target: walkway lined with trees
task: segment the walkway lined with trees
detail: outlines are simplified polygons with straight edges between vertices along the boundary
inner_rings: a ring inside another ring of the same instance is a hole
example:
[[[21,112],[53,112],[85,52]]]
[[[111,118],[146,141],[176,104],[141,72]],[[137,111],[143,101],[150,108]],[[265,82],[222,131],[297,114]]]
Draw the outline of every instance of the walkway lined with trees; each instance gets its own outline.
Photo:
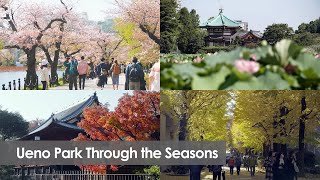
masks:
[[[109,61],[113,58],[117,59],[119,63],[128,64],[135,55],[144,66],[158,61],[159,55],[160,34],[159,27],[159,8],[160,0],[152,1],[145,3],[141,0],[130,1],[122,0],[114,2],[115,10],[106,9],[106,17],[113,16],[112,23],[109,28],[105,29],[97,22],[93,23],[87,19],[81,17],[81,12],[76,11],[78,4],[71,1],[66,1],[62,0],[55,2],[19,2],[18,7],[15,1],[0,0],[0,7],[1,11],[4,15],[3,20],[5,25],[0,36],[1,40],[1,56],[8,55],[12,60],[17,58],[15,52],[20,56],[20,62],[27,67],[26,79],[26,83],[31,90],[35,88],[37,80],[37,75],[36,71],[40,68],[39,64],[42,60],[46,60],[50,68],[51,82],[56,85],[61,77],[57,77],[57,71],[61,66],[65,58],[69,56],[76,56],[78,60],[83,55],[85,60],[96,65],[104,58]],[[8,65],[8,63],[0,63],[0,65]],[[9,59],[3,57],[0,59]]]
[[[315,142],[319,140],[317,135],[319,132],[319,121],[320,93],[317,91],[162,91],[162,96],[161,113],[165,122],[162,126],[165,130],[161,129],[164,137],[171,138],[166,140],[175,140],[212,141],[223,140],[227,142],[227,149],[229,152],[227,162],[230,157],[243,157],[249,155],[253,155],[257,161],[256,166],[262,167],[270,151],[274,152],[275,158],[283,154],[286,163],[291,163],[292,154],[296,154],[296,163],[299,168],[298,176],[304,176],[312,172],[316,172],[316,157],[320,157],[320,152]],[[190,170],[182,171],[180,167],[165,170],[172,173],[187,172]],[[289,175],[291,171],[287,170],[284,173]],[[246,163],[243,159],[242,166]],[[272,165],[276,166],[276,162]]]

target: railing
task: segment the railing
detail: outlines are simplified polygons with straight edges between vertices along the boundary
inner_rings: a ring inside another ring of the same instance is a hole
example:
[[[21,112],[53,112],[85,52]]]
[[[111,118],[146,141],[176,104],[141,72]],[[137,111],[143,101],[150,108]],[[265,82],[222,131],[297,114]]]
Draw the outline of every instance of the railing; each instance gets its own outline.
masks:
[[[13,80],[13,84],[11,81],[8,83],[8,87],[6,89],[5,84],[2,84],[2,90],[21,90],[21,82],[20,77],[17,82],[16,84],[16,80]]]
[[[152,175],[144,174],[101,174],[85,173],[81,171],[76,171],[69,173],[62,171],[62,172],[55,174],[34,174],[35,180],[156,180],[156,177]]]
[[[21,90],[22,88],[21,81],[20,77],[17,81],[15,80],[8,82],[7,87],[6,84],[2,84],[1,90]],[[23,89],[26,90],[27,88],[34,87],[31,89],[35,89],[38,90],[39,88],[39,83],[38,76],[36,76],[36,81],[33,83],[32,84],[31,80],[28,82],[26,82],[26,78],[24,78],[24,80]],[[49,75],[50,84],[48,86],[52,87],[55,83],[52,82],[54,82],[58,83],[59,78],[57,76],[53,78]],[[63,76],[63,83],[65,84],[67,81],[67,77],[63,72],[62,78]],[[31,77],[30,79],[32,79]]]

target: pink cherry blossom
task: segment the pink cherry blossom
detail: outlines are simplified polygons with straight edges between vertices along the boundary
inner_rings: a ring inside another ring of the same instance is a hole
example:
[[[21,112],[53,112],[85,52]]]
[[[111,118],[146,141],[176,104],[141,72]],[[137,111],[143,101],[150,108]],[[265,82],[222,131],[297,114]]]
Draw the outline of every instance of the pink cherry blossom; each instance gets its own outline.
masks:
[[[258,72],[260,67],[259,63],[255,62],[256,61],[251,61],[240,59],[235,61],[235,67],[236,67],[238,71],[243,72],[251,73],[252,74]]]

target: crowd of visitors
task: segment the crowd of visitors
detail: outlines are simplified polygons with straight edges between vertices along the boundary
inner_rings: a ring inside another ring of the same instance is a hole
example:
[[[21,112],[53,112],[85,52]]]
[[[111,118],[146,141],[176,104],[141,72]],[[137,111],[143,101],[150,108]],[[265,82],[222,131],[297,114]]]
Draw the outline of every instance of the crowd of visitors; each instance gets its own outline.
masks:
[[[100,62],[96,63],[91,61],[87,61],[84,56],[81,56],[80,60],[78,60],[73,56],[67,56],[63,64],[65,68],[65,78],[69,85],[69,90],[84,90],[86,86],[86,79],[95,79],[95,83],[99,88],[104,89],[108,83],[112,84],[113,90],[119,90],[120,76],[123,72],[125,80],[124,86],[124,90],[145,90],[160,91],[160,62],[144,67],[135,56],[129,64],[120,63],[112,57],[110,62],[104,58],[100,58]],[[47,89],[50,82],[48,65],[48,61],[44,59],[40,64],[40,78],[43,85],[43,90]],[[148,80],[148,88],[147,85],[146,80]],[[146,78],[146,74],[148,77]]]

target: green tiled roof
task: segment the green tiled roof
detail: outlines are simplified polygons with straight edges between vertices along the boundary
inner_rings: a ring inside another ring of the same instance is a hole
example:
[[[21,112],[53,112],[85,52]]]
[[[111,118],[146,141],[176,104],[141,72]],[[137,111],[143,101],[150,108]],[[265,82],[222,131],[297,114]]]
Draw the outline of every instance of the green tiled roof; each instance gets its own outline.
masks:
[[[219,15],[217,17],[209,19],[206,23],[201,26],[207,27],[205,26],[211,26],[215,27],[220,26],[235,27],[239,27],[240,25],[240,23],[232,20],[223,15],[222,11],[220,11]]]

